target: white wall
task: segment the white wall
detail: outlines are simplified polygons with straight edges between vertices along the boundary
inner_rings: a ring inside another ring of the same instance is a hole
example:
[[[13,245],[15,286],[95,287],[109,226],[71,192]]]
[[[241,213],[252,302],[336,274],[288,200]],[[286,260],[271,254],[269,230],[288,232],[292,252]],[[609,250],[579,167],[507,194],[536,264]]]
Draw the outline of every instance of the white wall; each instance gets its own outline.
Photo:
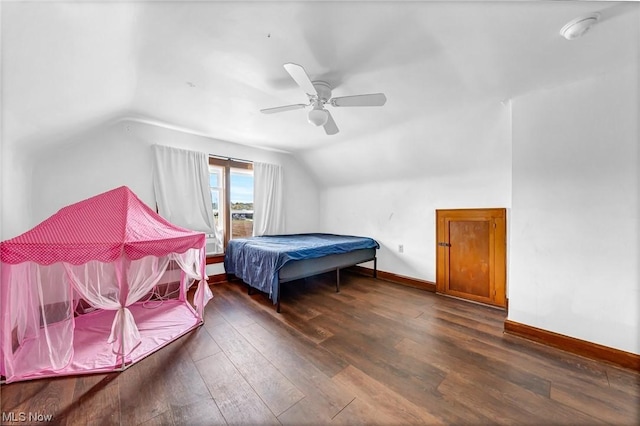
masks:
[[[17,146],[7,144],[2,141],[0,150],[1,178],[0,207],[1,211],[0,220],[0,240],[4,240],[16,236],[29,229],[28,224],[29,222],[31,194],[32,189],[31,184],[31,170],[33,166],[28,157],[19,151]]]
[[[155,204],[149,172],[151,166],[150,153],[150,149],[146,144],[138,142],[124,131],[124,125],[107,123],[73,136],[68,140],[48,146],[44,145],[32,159],[35,166],[33,170],[32,209],[29,216],[29,229],[67,205],[123,185],[130,187],[143,201],[153,208]]]
[[[382,245],[378,255],[378,268],[384,271],[424,280],[435,282],[435,210],[456,208],[511,207],[511,175],[510,114],[508,106],[497,101],[446,112],[440,116],[411,123],[393,129],[392,133],[378,135],[348,146],[338,144],[307,154],[307,164],[315,161],[327,167],[318,173],[317,179],[326,181],[327,187],[321,194],[321,223],[323,231],[368,236],[376,239]],[[331,157],[343,159],[338,165],[331,165]],[[355,184],[340,185],[336,179],[344,179]],[[405,249],[399,254],[398,247],[401,243]]]
[[[639,142],[638,121],[639,114],[638,63],[627,69],[554,89],[536,92],[513,100],[513,203],[511,215],[511,238],[509,320],[631,352],[640,354],[640,276],[638,271],[639,247]]]
[[[69,132],[91,127],[129,107],[136,85],[137,76],[133,61],[135,52],[134,36],[138,4],[95,2],[0,2],[1,73],[0,136],[2,189],[0,195],[1,204],[0,237],[5,240],[28,230],[33,224],[32,213],[38,210],[40,202],[32,206],[32,167],[38,167],[33,153],[51,143],[69,138]]]
[[[33,161],[36,165],[33,175],[33,207],[29,227],[33,226],[51,215],[64,206],[122,185],[127,185],[150,207],[155,208],[152,181],[151,145],[156,144],[206,152],[212,154],[256,161],[269,162],[282,165],[284,169],[286,231],[292,233],[316,231],[318,226],[318,190],[315,182],[300,166],[295,158],[288,154],[262,150],[228,142],[216,140],[141,122],[129,120],[97,127],[60,145],[42,150]]]

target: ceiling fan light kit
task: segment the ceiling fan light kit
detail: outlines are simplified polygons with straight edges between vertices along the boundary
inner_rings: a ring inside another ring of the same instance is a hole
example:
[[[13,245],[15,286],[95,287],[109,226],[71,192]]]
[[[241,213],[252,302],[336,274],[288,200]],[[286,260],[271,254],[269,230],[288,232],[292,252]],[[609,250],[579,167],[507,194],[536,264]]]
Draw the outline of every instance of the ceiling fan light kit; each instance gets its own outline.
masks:
[[[569,22],[561,29],[560,33],[565,39],[569,40],[573,40],[582,36],[599,20],[600,16],[597,12],[592,14],[588,15],[577,18]]]
[[[328,111],[324,110],[318,102],[309,113],[308,118],[309,123],[313,124],[316,126],[323,126],[327,123],[328,119]]]
[[[309,100],[309,104],[296,104],[264,109],[260,111],[265,114],[270,114],[313,106],[311,110],[308,114],[308,122],[316,126],[323,126],[327,135],[337,134],[339,130],[330,113],[325,107],[327,104],[333,107],[383,106],[386,102],[386,97],[383,93],[348,96],[332,98],[331,86],[326,81],[311,81],[311,80],[302,66],[292,63],[285,63],[284,67],[291,77],[306,94]]]

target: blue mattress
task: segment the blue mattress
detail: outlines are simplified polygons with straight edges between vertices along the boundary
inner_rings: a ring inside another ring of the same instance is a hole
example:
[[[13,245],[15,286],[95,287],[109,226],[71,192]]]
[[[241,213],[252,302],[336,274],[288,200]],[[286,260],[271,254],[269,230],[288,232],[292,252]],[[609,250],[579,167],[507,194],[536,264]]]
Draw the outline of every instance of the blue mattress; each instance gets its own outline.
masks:
[[[373,239],[364,237],[314,233],[312,234],[302,234],[254,237],[230,240],[225,255],[224,264],[226,273],[235,275],[251,286],[269,294],[274,304],[277,303],[279,281],[277,272],[288,262],[298,260],[318,258],[329,255],[345,253],[357,250],[372,248],[379,249],[379,244]]]

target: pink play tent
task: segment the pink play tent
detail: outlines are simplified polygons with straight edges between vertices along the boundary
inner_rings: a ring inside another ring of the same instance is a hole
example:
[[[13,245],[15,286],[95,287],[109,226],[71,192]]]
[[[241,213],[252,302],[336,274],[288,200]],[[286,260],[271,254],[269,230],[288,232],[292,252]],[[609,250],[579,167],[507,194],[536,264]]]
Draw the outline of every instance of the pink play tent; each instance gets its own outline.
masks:
[[[205,235],[172,225],[153,211],[126,187],[120,187],[64,208],[26,233],[1,243],[1,320],[0,349],[2,353],[0,372],[6,382],[61,375],[112,371],[124,368],[183,335],[202,323],[204,307],[212,295],[206,283],[205,266]],[[199,281],[192,305],[187,299],[187,291],[195,281]]]

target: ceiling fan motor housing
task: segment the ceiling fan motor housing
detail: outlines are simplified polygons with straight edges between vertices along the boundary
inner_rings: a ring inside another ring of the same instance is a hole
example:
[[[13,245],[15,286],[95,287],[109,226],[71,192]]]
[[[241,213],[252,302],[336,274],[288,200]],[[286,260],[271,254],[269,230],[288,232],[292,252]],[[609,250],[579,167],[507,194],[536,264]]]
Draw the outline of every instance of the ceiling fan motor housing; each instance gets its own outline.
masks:
[[[327,102],[331,99],[331,88],[328,82],[317,80],[319,81],[313,81],[312,83],[317,92],[317,96],[318,100],[322,101],[323,104]]]

